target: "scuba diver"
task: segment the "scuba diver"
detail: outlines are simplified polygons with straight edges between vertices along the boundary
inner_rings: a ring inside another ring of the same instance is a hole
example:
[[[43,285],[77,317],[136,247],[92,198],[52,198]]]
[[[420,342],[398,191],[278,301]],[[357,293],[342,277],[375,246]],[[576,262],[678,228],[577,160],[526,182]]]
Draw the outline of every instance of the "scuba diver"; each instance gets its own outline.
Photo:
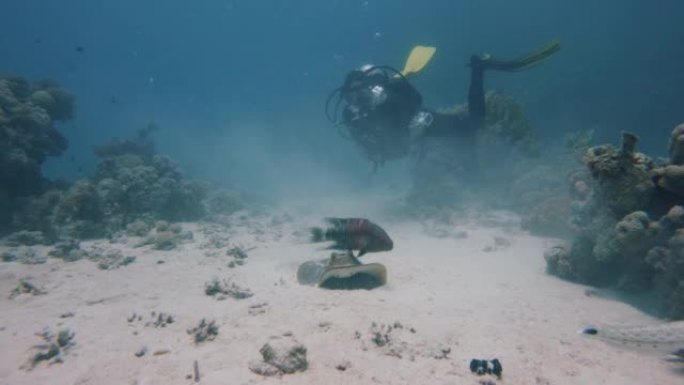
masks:
[[[472,55],[469,64],[471,74],[468,98],[467,114],[437,112],[423,107],[421,94],[410,84],[408,78],[426,66],[436,51],[434,47],[417,46],[411,52],[402,71],[383,65],[367,65],[347,73],[343,84],[331,93],[326,101],[325,110],[328,119],[337,126],[341,134],[359,145],[369,160],[373,162],[375,170],[386,161],[401,158],[409,154],[426,138],[443,138],[458,139],[461,148],[474,150],[478,131],[485,122],[485,109],[484,74],[486,70],[517,71],[526,69],[545,60],[560,49],[560,42],[555,40],[523,56],[512,60],[498,60],[489,55]]]

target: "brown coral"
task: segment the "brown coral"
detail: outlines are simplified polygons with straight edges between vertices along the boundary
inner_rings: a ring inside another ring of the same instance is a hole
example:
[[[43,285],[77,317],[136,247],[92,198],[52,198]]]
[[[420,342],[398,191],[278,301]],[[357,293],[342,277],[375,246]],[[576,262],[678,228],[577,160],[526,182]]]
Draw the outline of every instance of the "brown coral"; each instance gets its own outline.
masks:
[[[642,154],[633,152],[636,139],[635,135],[623,134],[623,150],[619,151],[609,144],[590,148],[585,154],[583,159],[593,179],[593,189],[597,203],[608,208],[615,217],[621,217],[631,212],[642,210],[650,205],[655,189],[655,185],[652,179],[653,163],[649,158]]]
[[[24,79],[16,77],[1,77],[0,82],[0,190],[11,199],[39,194],[44,184],[40,168],[47,157],[60,155],[67,147],[67,141],[54,126],[54,121],[69,119],[73,112],[73,96],[58,88],[54,83],[42,82],[31,85]]]
[[[615,225],[616,240],[625,251],[640,248],[651,234],[649,231],[650,227],[650,221],[647,213],[643,211],[636,211],[626,216]]]
[[[571,279],[575,278],[572,267],[572,263],[567,246],[563,245],[556,245],[544,251],[544,260],[545,258],[548,273],[556,275],[562,278]]]
[[[668,166],[654,170],[658,186],[663,189],[684,198],[684,165],[668,165]]]
[[[672,131],[669,142],[669,148],[670,162],[675,165],[680,165],[684,164],[684,122],[675,127]]]

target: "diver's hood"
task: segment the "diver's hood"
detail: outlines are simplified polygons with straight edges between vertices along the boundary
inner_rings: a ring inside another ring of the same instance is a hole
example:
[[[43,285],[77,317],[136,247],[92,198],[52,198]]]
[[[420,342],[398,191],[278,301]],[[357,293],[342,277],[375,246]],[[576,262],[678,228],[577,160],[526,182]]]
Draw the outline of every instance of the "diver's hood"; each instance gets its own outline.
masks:
[[[385,87],[389,83],[391,76],[383,67],[375,66],[368,64],[351,71],[346,75],[344,83],[341,89],[341,95],[347,105],[358,111],[369,111],[374,109],[383,104],[387,99],[388,95]]]

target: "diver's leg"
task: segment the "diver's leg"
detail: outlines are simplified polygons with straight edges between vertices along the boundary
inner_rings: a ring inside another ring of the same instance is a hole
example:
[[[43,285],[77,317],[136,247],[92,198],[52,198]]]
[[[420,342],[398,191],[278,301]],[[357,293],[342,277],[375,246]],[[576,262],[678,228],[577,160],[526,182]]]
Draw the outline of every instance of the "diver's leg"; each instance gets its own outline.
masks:
[[[476,130],[481,127],[484,121],[486,108],[485,105],[484,82],[484,73],[485,67],[483,58],[477,55],[472,55],[470,61],[471,74],[468,98],[468,106],[470,125],[469,130]]]
[[[556,39],[522,56],[512,60],[498,60],[487,54],[483,55],[472,55],[470,59],[471,75],[468,101],[469,105],[469,118],[473,124],[472,129],[478,130],[484,122],[485,116],[484,75],[484,70],[513,71],[520,71],[531,67],[542,62],[561,49],[560,42]]]

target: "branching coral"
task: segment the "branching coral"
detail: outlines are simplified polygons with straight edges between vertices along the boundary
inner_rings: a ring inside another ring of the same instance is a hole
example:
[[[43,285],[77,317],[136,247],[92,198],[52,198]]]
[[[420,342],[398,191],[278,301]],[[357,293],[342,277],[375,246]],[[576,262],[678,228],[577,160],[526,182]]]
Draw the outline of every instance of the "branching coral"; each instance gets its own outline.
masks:
[[[203,199],[207,196],[208,186],[204,183],[186,180],[176,165],[170,158],[156,155],[149,158],[134,154],[122,154],[122,155],[104,157],[98,164],[95,179],[98,191],[100,191],[106,211],[115,215],[124,215],[132,219],[147,214],[155,219],[178,220],[191,220],[196,219],[204,215]],[[124,222],[129,222],[128,218]]]
[[[69,238],[92,238],[104,235],[102,220],[104,216],[101,200],[94,185],[87,181],[83,180],[78,182],[68,190],[56,206],[54,212],[54,221],[64,235]]]
[[[27,199],[15,216],[16,229],[39,230],[50,235],[52,240],[74,238],[80,239],[106,236],[125,229],[128,224],[140,221],[151,223],[159,219],[174,221],[195,220],[205,215],[205,201],[209,188],[208,184],[186,179],[171,158],[154,154],[154,145],[149,135],[155,126],[150,126],[138,132],[138,136],[130,140],[116,139],[97,148],[96,152],[100,157],[93,177],[79,181],[64,191],[52,190],[38,197]]]
[[[159,219],[174,221],[195,220],[205,215],[205,201],[209,188],[208,184],[186,179],[171,158],[157,155],[151,135],[157,128],[154,124],[143,127],[133,139],[115,139],[96,148],[95,152],[99,159],[95,174],[70,186],[48,181],[41,175],[41,167],[47,157],[60,155],[67,148],[67,140],[54,128],[55,122],[71,119],[74,112],[74,97],[51,82],[45,81],[29,84],[25,79],[14,77],[0,77],[0,231],[11,230],[41,231],[49,242],[71,238],[89,238],[110,235],[126,228],[128,224],[137,221],[153,222]],[[214,200],[215,205],[223,205],[222,211],[234,210],[243,205],[237,196],[225,195]]]
[[[47,157],[60,155],[67,148],[67,142],[60,132],[55,129],[54,122],[68,120],[73,116],[73,96],[50,82],[41,82],[31,85],[25,79],[16,77],[0,77],[0,191],[11,199],[18,197],[34,195],[41,192],[43,180],[41,173],[41,166]]]

